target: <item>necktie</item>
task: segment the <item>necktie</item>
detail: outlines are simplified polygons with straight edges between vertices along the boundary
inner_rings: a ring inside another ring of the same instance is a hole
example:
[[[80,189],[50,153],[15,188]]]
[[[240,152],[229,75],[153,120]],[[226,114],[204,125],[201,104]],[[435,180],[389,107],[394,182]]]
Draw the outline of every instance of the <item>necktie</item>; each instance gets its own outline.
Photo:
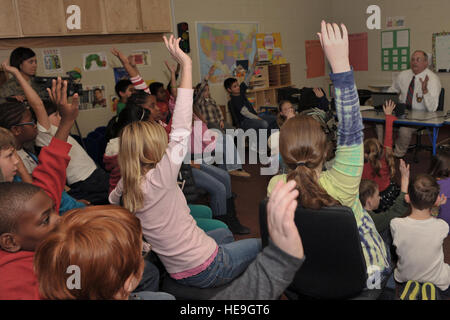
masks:
[[[407,95],[406,100],[406,104],[412,106],[412,104],[414,93],[414,89],[415,77],[414,75],[411,81],[409,86]]]

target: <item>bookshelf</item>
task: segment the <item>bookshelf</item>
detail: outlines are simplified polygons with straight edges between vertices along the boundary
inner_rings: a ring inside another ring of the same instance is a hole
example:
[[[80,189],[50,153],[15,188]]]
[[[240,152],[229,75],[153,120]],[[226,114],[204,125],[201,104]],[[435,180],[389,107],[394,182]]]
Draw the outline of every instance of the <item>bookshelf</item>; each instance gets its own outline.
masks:
[[[290,64],[289,64],[267,65],[257,66],[255,74],[250,81],[250,86],[252,89],[247,91],[247,97],[254,106],[258,113],[261,106],[276,106],[278,103],[278,89],[291,86],[291,79]]]

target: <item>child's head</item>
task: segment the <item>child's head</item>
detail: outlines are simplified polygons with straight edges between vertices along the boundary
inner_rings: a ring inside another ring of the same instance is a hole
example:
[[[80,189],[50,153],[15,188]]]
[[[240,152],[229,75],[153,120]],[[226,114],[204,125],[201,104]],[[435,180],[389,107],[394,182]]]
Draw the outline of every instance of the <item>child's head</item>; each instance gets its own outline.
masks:
[[[126,102],[129,97],[134,93],[134,89],[133,85],[131,81],[126,79],[121,79],[123,80],[118,81],[116,85],[115,86],[115,91],[117,95],[120,99],[121,101]]]
[[[37,129],[35,120],[34,116],[29,107],[24,104],[20,102],[8,102],[0,105],[0,126],[7,129],[11,131],[15,138],[19,147],[24,143],[32,141],[36,138],[37,134]]]
[[[3,250],[14,253],[21,250],[30,251],[34,251],[37,246],[57,224],[59,220],[59,216],[55,209],[54,204],[50,197],[42,190],[38,187],[30,184],[19,182],[4,182],[0,184],[0,246]]]
[[[124,185],[123,203],[125,207],[133,213],[142,207],[143,196],[140,188],[141,178],[161,160],[166,150],[168,143],[168,139],[167,134],[164,128],[156,122],[140,121],[131,123],[123,128],[120,137],[120,144],[118,161]]]
[[[156,121],[161,120],[162,116],[160,109],[157,107],[156,102],[157,99],[155,95],[148,95],[145,91],[141,90],[137,90],[128,98],[126,106],[138,106],[147,110],[150,111],[149,118],[147,119],[139,119],[142,120],[151,120]]]
[[[39,284],[40,293],[44,299],[57,300],[77,299],[82,300],[100,300],[127,299],[130,293],[134,291],[142,277],[144,266],[142,254],[142,229],[139,219],[125,209],[117,206],[94,206],[70,211],[62,217],[61,222],[55,230],[49,234],[36,250],[35,259],[35,269]],[[68,288],[67,283],[68,279],[73,273],[68,272],[69,266],[78,266],[80,273],[80,288]]]
[[[384,150],[380,142],[375,138],[371,138],[364,141],[364,154],[365,162],[369,162],[376,175],[380,177],[380,170],[382,166],[382,162],[381,161],[383,156],[384,156],[389,168],[390,176],[392,179],[395,175],[395,161],[391,147]]]
[[[433,177],[427,174],[419,174],[410,181],[408,188],[408,193],[405,197],[405,200],[410,203],[413,209],[421,210],[430,209],[433,207],[439,195],[440,189],[439,185]]]
[[[36,74],[37,66],[37,60],[35,52],[29,48],[19,47],[12,51],[10,58],[10,65],[16,68],[26,75],[29,76],[33,76]]]
[[[431,162],[429,173],[431,175],[435,178],[438,179],[445,179],[450,177],[450,146],[446,145],[441,147],[433,158]]]
[[[310,116],[302,115],[297,115],[285,123],[280,130],[280,152],[283,161],[289,168],[288,180],[295,180],[300,193],[299,197],[301,205],[307,208],[316,209],[327,206],[339,205],[339,202],[334,199],[322,188],[318,182],[319,176],[330,147],[325,134],[319,122]]]
[[[17,165],[19,161],[17,156],[15,153],[15,139],[11,132],[8,130],[0,127],[0,182],[12,182],[15,175],[17,171]]]
[[[232,95],[239,95],[240,93],[240,87],[237,79],[235,78],[227,78],[224,82],[224,86],[227,92]]]
[[[167,100],[167,93],[164,87],[163,83],[159,82],[152,82],[149,87],[151,94],[156,96],[157,101],[166,102]]]
[[[279,104],[278,111],[279,111],[277,121],[279,128],[286,121],[295,116],[295,112],[294,107],[290,101],[286,100],[282,100]]]
[[[379,190],[378,186],[375,181],[366,179],[362,179],[360,183],[359,192],[359,198],[363,207],[367,210],[373,211],[379,208],[380,201],[380,197]]]
[[[201,97],[202,98],[208,98],[210,97],[210,93],[209,86],[210,85],[206,84],[203,89],[201,93]],[[202,84],[203,83],[198,83],[194,89],[194,97],[198,98],[201,98],[200,97],[197,97],[200,92],[199,91]]]

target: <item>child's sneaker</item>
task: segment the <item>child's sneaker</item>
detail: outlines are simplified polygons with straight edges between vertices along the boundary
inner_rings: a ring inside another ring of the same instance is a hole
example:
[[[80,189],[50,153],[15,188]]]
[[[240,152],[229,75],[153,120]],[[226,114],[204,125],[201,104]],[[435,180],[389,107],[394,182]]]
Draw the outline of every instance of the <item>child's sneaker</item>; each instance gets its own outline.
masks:
[[[419,300],[420,298],[420,285],[417,281],[411,280],[409,280],[406,284],[402,291],[400,296],[400,300]]]

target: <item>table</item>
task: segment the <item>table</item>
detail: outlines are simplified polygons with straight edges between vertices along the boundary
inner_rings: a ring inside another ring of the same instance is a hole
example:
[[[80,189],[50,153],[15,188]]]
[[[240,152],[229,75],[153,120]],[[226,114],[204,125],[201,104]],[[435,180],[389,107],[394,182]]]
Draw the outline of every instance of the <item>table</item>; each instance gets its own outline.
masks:
[[[412,110],[406,110],[406,114],[405,118],[401,119],[397,119],[394,124],[409,126],[428,127],[433,129],[432,145],[433,147],[433,155],[437,154],[436,153],[436,146],[439,128],[447,124],[450,124],[450,118],[447,118],[446,112],[442,111],[431,112]],[[371,122],[384,123],[385,121],[385,116],[383,111],[370,110],[366,110],[361,112],[363,121]]]

